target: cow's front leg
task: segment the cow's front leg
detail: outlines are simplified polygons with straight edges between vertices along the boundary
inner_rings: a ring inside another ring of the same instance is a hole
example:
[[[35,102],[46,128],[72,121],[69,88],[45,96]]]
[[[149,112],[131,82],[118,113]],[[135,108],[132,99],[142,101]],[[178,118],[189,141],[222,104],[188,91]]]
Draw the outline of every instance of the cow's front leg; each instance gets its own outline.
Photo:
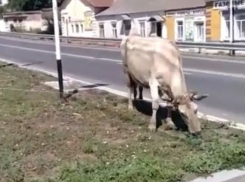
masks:
[[[166,125],[165,129],[174,129],[175,127],[175,125],[172,120],[172,113],[173,107],[172,103],[168,102],[166,103],[167,113],[167,117],[165,121],[166,121]]]
[[[152,80],[150,83],[150,89],[152,100],[152,115],[150,120],[149,127],[148,127],[150,131],[156,131],[157,127],[157,121],[156,123],[157,116],[157,112],[159,108],[159,99],[158,88],[158,84],[156,80]]]

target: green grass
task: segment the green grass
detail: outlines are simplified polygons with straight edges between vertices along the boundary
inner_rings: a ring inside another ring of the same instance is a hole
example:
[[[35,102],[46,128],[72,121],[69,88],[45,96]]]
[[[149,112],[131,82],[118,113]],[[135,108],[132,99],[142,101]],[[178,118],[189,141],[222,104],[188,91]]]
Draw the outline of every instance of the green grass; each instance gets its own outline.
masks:
[[[40,84],[42,81],[55,79],[45,75],[13,67],[0,68],[0,111],[1,115],[0,124],[0,181],[6,182],[11,181],[18,182],[23,181],[27,182],[32,181],[40,182],[44,181],[55,182],[145,182],[173,182],[192,179],[196,177],[225,169],[245,167],[245,135],[243,131],[236,130],[229,128],[225,125],[202,121],[202,132],[199,138],[191,136],[185,132],[171,130],[167,131],[161,129],[155,133],[148,132],[149,117],[135,111],[128,111],[125,99],[104,92],[93,90],[81,92],[77,95],[72,97],[68,104],[60,103],[57,92]]]

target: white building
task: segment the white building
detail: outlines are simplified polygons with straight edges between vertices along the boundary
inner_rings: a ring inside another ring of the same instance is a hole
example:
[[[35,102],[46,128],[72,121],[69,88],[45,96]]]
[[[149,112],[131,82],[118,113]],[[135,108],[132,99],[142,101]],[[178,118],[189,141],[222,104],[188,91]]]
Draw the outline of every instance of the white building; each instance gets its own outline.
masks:
[[[234,13],[233,20],[234,40],[237,41],[244,41],[245,39],[245,1],[243,0],[233,0]],[[223,41],[229,41],[230,35],[230,17],[229,4],[229,0],[224,0],[220,1],[214,1],[213,3],[213,7],[214,9],[218,9],[220,10],[221,22],[221,35],[220,40]]]
[[[3,6],[8,3],[8,0],[0,0],[0,6]]]
[[[130,28],[134,28],[135,31],[143,36],[159,36],[164,38],[168,38],[176,40],[180,40],[184,41],[188,39],[192,41],[205,41],[205,0],[180,0],[182,1],[170,0],[116,0],[111,7],[95,16],[99,24],[99,31],[100,37],[113,38],[120,38],[124,35],[128,35]],[[191,12],[201,8],[202,11],[197,13],[193,13]]]
[[[61,8],[62,35],[64,36],[83,37],[98,37],[98,33],[96,29],[97,27],[98,26],[94,16],[102,11],[106,9],[112,4],[113,0],[64,0],[60,8]]]
[[[2,18],[0,18],[0,31],[3,32],[9,31],[9,27],[8,26]],[[3,6],[7,4],[8,2],[8,0],[0,0],[0,6]]]
[[[136,1],[120,0],[116,0],[111,7],[95,16],[99,24],[98,31],[100,37],[111,38],[120,38],[124,35],[128,35],[131,28],[134,28],[135,32],[139,33],[143,36],[155,35],[163,37],[167,37],[167,30],[165,25],[163,15],[164,17],[163,4],[160,0],[156,2],[146,1]]]

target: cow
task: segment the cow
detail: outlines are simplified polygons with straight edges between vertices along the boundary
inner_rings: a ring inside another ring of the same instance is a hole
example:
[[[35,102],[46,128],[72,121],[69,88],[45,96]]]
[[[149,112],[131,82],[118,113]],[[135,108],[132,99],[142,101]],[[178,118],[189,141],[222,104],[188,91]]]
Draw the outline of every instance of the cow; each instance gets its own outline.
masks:
[[[199,95],[195,92],[188,92],[183,71],[180,52],[176,44],[170,40],[157,37],[143,37],[136,35],[130,35],[123,38],[120,46],[121,48],[121,53],[123,60],[123,66],[124,72],[127,78],[128,86],[128,105],[129,109],[132,109],[132,102],[131,95],[133,88],[139,86],[150,89],[152,100],[152,115],[149,124],[149,130],[154,132],[157,128],[156,123],[156,114],[159,107],[159,98],[163,98],[164,94],[168,95],[165,98],[167,102],[172,108],[176,108],[180,113],[183,119],[187,125],[190,133],[199,133],[201,129],[199,121],[197,117],[197,106],[192,100],[201,100],[209,95]],[[168,108],[168,115],[167,120],[170,121],[171,115],[171,109]]]

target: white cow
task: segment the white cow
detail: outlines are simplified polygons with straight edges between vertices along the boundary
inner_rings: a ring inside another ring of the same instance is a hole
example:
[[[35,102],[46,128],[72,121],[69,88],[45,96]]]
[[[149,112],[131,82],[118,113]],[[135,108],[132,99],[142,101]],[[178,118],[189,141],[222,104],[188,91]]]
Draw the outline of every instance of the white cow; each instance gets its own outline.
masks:
[[[182,66],[182,61],[179,49],[173,41],[157,37],[143,37],[136,35],[130,35],[124,38],[121,43],[121,52],[123,60],[123,64],[124,72],[127,78],[128,86],[128,90],[129,108],[132,109],[132,102],[131,95],[133,88],[139,86],[147,88],[150,88],[152,99],[152,107],[153,111],[149,126],[150,131],[156,130],[156,114],[159,107],[159,94],[162,98],[164,93],[168,96],[164,98],[166,99],[170,105],[176,108],[180,111],[182,117],[186,123],[191,134],[192,133],[197,133],[201,131],[200,123],[197,117],[197,106],[192,100],[200,100],[208,96],[204,95],[199,96],[195,93],[188,93]],[[168,122],[171,117],[171,112],[169,109],[168,116]]]

